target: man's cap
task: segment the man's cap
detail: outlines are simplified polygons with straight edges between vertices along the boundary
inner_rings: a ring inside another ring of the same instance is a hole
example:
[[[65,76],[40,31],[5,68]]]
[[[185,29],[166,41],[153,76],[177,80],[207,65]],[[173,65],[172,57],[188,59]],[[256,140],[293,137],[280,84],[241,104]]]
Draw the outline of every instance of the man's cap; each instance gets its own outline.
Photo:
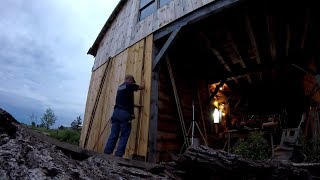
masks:
[[[134,76],[130,75],[126,75],[125,78],[125,80],[132,80],[133,83],[137,83],[136,82],[134,78]]]

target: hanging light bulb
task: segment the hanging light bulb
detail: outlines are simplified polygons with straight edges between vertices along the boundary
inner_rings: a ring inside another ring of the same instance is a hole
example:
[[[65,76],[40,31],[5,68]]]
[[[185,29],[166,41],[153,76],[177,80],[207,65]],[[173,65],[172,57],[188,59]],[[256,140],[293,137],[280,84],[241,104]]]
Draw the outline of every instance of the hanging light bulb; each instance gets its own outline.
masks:
[[[212,115],[213,117],[214,123],[219,123],[220,121],[220,114],[219,110],[215,108]]]

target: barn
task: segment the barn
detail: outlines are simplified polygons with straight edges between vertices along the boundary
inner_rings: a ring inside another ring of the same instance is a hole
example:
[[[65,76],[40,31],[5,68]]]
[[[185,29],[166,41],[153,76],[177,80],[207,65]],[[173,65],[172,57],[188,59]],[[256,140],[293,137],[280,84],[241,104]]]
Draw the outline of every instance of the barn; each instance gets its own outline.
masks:
[[[145,90],[135,93],[135,103],[144,106],[135,110],[135,118],[132,123],[132,129],[124,157],[151,162],[169,161],[190,146],[201,144],[217,149],[230,150],[230,134],[244,128],[259,129],[265,125],[273,125],[269,141],[273,145],[281,143],[282,130],[288,128],[301,128],[307,134],[318,136],[320,131],[318,112],[318,105],[320,101],[319,87],[317,83],[320,79],[318,75],[320,39],[320,19],[319,12],[313,2],[284,2],[280,5],[278,1],[262,0],[258,1],[250,0],[120,0],[88,52],[95,58],[87,99],[84,122],[80,142],[81,147],[102,153],[112,125],[109,121],[113,111],[118,86],[123,82],[125,75],[132,74],[139,85],[143,79],[146,86]]]

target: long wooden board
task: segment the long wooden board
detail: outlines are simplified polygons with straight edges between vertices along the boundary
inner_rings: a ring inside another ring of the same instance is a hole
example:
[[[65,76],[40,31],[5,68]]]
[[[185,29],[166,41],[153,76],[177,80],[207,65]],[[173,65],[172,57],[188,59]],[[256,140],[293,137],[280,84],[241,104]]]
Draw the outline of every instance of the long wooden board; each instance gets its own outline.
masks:
[[[139,85],[144,79],[145,83],[145,90],[134,93],[135,104],[140,104],[144,107],[140,109],[135,109],[135,114],[136,118],[132,122],[132,131],[127,145],[126,152],[124,157],[130,158],[133,154],[145,157],[147,154],[150,112],[151,76],[153,41],[153,36],[151,35],[114,57],[110,65],[102,91],[101,95],[92,124],[90,131],[91,131],[86,148],[92,150],[103,152],[107,139],[110,134],[111,124],[109,121],[113,112],[117,90],[118,87],[124,80],[125,75],[130,74],[134,76]],[[86,110],[86,112],[91,112],[101,79],[105,65],[93,72],[90,85]],[[86,113],[84,123],[84,127],[82,131],[81,143],[88,131],[88,123],[91,118],[90,113]],[[80,146],[83,147],[83,142]]]

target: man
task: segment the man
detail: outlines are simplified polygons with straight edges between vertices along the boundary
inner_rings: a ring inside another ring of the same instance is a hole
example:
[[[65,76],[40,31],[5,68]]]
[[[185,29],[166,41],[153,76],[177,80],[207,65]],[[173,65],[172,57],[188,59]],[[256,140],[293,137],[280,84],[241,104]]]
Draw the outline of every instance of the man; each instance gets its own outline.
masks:
[[[116,156],[121,157],[124,155],[126,146],[131,130],[131,120],[135,119],[134,112],[134,107],[141,107],[134,104],[134,91],[140,90],[144,90],[144,81],[140,86],[136,84],[135,78],[131,75],[126,75],[124,83],[123,83],[118,87],[116,99],[116,103],[113,114],[111,118],[112,127],[111,128],[111,133],[109,137],[105,148],[104,153],[108,154],[112,154],[114,150],[120,134],[120,137],[117,149],[115,153]]]

